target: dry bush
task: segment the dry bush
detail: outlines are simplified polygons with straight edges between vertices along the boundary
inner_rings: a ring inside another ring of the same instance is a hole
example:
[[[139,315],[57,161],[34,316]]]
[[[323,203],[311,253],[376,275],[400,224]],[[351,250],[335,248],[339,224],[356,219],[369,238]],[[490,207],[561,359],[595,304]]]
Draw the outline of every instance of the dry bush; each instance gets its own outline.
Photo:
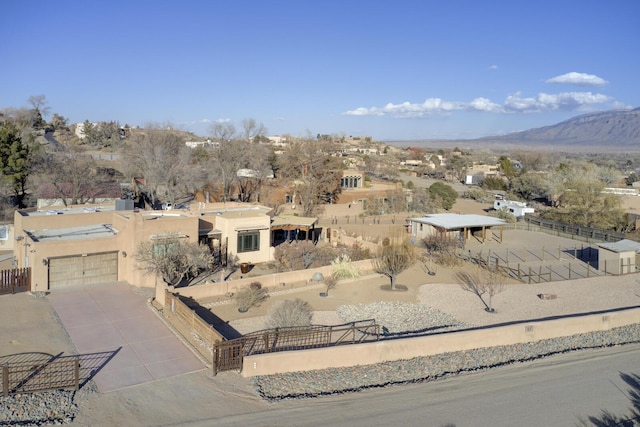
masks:
[[[299,327],[303,327],[310,326],[313,314],[309,303],[297,298],[292,300],[283,300],[272,308],[268,315],[265,325],[268,328]]]
[[[274,258],[278,264],[280,271],[286,271],[308,269],[328,265],[335,256],[332,248],[321,247],[310,241],[295,241],[287,243],[283,243],[277,246],[274,252]]]
[[[428,251],[434,258],[435,263],[445,267],[457,267],[463,265],[463,260],[458,255],[459,240],[455,239],[444,239],[437,236],[430,236],[422,240]]]
[[[260,305],[264,300],[268,298],[268,294],[267,290],[262,288],[262,285],[258,282],[253,282],[253,283],[237,292],[234,296],[234,299],[240,311],[246,311],[251,308]]]

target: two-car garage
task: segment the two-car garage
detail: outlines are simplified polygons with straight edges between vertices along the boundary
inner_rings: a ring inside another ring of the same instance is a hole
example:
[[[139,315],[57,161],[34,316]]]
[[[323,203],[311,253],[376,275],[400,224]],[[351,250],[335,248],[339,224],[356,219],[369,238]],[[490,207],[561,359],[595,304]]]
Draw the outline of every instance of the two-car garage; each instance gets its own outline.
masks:
[[[95,284],[107,282],[114,282],[118,280],[118,251],[110,252],[77,255],[71,256],[48,258],[48,272],[49,290],[57,289],[74,286]]]

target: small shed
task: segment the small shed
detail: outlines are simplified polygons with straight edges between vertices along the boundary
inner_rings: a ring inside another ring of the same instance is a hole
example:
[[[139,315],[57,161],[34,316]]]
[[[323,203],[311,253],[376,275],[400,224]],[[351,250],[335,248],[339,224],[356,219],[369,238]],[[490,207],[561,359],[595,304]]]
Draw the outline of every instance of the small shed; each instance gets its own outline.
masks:
[[[502,240],[502,227],[507,221],[493,217],[474,214],[465,215],[461,214],[446,213],[444,214],[432,214],[419,218],[408,218],[411,235],[415,237],[421,239],[432,236],[436,236],[440,239],[464,239],[466,242],[472,235],[478,237],[483,243],[487,235],[487,230],[493,227],[500,227],[500,240]]]
[[[618,275],[632,273],[636,272],[636,258],[637,254],[640,250],[640,243],[628,239],[624,239],[617,242],[607,242],[598,244],[599,249],[598,258],[598,269],[608,274]]]

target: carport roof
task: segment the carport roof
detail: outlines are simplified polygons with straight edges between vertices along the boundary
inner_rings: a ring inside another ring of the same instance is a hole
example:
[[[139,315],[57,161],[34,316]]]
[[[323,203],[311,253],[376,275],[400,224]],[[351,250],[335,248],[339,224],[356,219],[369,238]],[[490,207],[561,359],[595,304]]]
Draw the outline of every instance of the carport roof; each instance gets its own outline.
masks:
[[[635,251],[640,251],[640,243],[628,239],[624,239],[616,242],[599,243],[598,246],[611,251],[618,253],[622,252]]]
[[[449,230],[478,227],[488,227],[502,225],[506,224],[506,221],[493,217],[474,214],[458,214],[447,213],[443,214],[432,214],[417,218],[409,218],[409,221],[432,225],[433,226]]]
[[[50,229],[34,230],[26,231],[33,241],[38,242],[76,240],[89,239],[113,236],[117,234],[116,230],[112,228],[111,224],[98,224],[96,225]]]

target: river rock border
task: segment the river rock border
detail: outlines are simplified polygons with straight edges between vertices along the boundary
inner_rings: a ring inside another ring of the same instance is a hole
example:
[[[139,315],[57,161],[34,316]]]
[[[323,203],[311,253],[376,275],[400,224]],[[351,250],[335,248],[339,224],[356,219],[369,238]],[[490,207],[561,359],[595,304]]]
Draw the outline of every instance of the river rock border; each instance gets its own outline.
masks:
[[[260,396],[270,401],[292,398],[306,398],[352,392],[398,384],[432,381],[443,377],[488,369],[520,362],[524,362],[572,351],[599,348],[640,342],[640,324],[635,324],[608,330],[513,345],[470,350],[375,364],[371,365],[298,372],[254,377],[253,382]]]

